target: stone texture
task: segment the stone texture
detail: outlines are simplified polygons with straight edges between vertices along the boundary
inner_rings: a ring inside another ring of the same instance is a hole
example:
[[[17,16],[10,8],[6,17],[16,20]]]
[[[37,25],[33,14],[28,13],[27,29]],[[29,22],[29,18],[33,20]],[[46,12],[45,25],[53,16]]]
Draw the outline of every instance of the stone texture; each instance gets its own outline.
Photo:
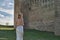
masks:
[[[24,28],[27,28],[27,29],[36,29],[36,30],[40,30],[40,31],[50,31],[50,32],[54,32],[55,33],[55,35],[60,35],[60,0],[54,0],[52,1],[53,4],[51,6],[42,3],[40,0],[36,0],[36,1],[35,0],[15,0],[15,15],[14,16],[16,17],[14,19],[15,19],[15,22],[17,18],[17,15],[19,11],[19,13],[22,12],[24,16],[24,23],[25,23]],[[56,3],[53,3],[53,1]],[[56,4],[54,5],[54,4]],[[49,4],[49,3],[48,3]],[[15,25],[16,25],[16,24]]]
[[[55,24],[55,35],[60,35],[60,0],[55,0],[56,11],[58,16],[56,17]]]
[[[26,3],[28,3],[26,4],[24,3],[24,5],[30,4],[28,6],[26,6],[26,9],[23,9],[23,12],[25,10],[26,11],[27,10],[27,12],[26,13],[28,12],[28,15],[26,15],[28,17],[28,22],[27,23],[28,23],[28,25],[27,28],[30,28],[30,29],[36,29],[36,30],[40,30],[40,31],[53,31],[54,26],[53,25],[54,24],[54,20],[55,20],[55,13],[54,12],[55,12],[53,7],[51,9],[50,8],[46,8],[44,6],[42,6],[42,4],[34,3],[34,1],[32,3],[30,3],[27,1]],[[32,8],[29,10],[29,8]],[[25,8],[25,6],[23,6]],[[38,1],[40,3],[40,2]],[[41,5],[41,6],[40,5]],[[28,10],[27,10],[28,9]],[[25,13],[24,14],[25,14]]]

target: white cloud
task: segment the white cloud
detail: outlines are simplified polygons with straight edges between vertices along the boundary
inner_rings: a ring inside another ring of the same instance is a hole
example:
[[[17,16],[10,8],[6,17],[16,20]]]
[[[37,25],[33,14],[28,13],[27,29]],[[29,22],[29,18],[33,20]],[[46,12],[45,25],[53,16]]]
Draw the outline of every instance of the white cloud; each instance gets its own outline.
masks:
[[[6,10],[5,12],[9,13],[10,14],[14,14],[14,10]]]
[[[7,21],[9,24],[10,25],[14,25],[14,20],[13,19],[11,20],[6,19],[2,18],[0,18],[0,24],[5,25],[6,25]]]
[[[4,17],[4,15],[0,14],[0,17]]]
[[[14,3],[9,2],[11,3],[8,4],[14,6]]]
[[[6,25],[6,22],[9,22],[9,25],[14,25],[14,17],[13,19],[14,15],[14,10],[7,10],[0,7],[0,11],[2,11],[7,13],[13,15],[13,17],[5,17],[3,16],[5,15],[0,14],[0,16],[4,18],[1,18],[0,19],[0,24]]]
[[[4,9],[0,7],[0,11],[7,12],[5,13],[12,14],[13,16],[14,12],[14,9],[10,10]]]
[[[7,13],[13,15],[12,17],[5,17],[4,15],[0,14],[1,17],[4,17],[2,18],[0,18],[0,24],[5,25],[6,25],[6,21],[7,23],[8,21],[9,25],[14,25],[14,17],[13,19],[14,14],[14,8],[12,9],[8,9],[8,10],[1,7],[0,6],[0,11],[6,12]],[[2,2],[2,6],[6,6],[6,4],[8,8],[10,6],[14,7],[14,3],[9,2],[12,0],[4,0],[4,2]]]

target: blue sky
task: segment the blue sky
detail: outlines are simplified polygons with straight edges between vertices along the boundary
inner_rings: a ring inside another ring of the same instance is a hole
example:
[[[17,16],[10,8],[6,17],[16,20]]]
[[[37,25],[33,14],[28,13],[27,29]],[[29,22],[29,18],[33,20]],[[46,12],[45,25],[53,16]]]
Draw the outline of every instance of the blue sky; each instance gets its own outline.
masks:
[[[9,24],[10,25],[14,25],[14,0],[0,0],[0,24],[2,25],[6,25],[7,21]]]

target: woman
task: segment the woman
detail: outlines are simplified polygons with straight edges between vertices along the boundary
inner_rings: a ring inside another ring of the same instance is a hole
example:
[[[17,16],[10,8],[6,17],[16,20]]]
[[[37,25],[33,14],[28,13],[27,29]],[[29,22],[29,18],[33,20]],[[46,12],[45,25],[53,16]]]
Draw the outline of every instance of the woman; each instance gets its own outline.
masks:
[[[17,36],[16,40],[23,40],[23,24],[24,26],[23,15],[22,14],[18,14],[18,18],[16,22],[16,28],[15,26],[16,30],[16,38]]]

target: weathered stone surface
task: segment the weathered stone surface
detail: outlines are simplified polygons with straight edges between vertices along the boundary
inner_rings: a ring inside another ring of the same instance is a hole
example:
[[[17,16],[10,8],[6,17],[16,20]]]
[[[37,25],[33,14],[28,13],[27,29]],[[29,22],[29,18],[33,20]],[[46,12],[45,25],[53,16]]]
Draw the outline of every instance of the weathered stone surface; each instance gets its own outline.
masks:
[[[55,28],[54,33],[55,31],[55,35],[60,35],[60,0],[55,0],[55,4],[56,10],[57,14],[56,12],[57,16],[55,20],[55,27],[54,25]]]
[[[29,28],[29,29],[36,29],[36,30],[40,30],[40,31],[51,31],[51,32],[55,32],[56,35],[60,35],[60,0],[51,0],[51,4],[49,5],[49,2],[48,2],[48,5],[46,5],[46,3],[44,4],[43,1],[42,2],[40,0],[20,0],[19,2],[18,0],[15,0],[16,3],[15,3],[15,18],[14,19],[16,20],[17,19],[17,13],[20,11],[22,12],[24,16],[24,23],[25,23],[24,28]],[[54,2],[56,2],[54,3]],[[19,4],[19,5],[18,5]],[[54,5],[55,4],[55,5]]]
[[[29,15],[28,18],[29,24],[28,22],[29,27],[28,25],[29,28],[38,30],[43,31],[53,31],[54,25],[53,27],[53,23],[55,19],[55,15],[54,11],[55,13],[54,8],[50,9],[48,9],[43,6],[35,6],[38,4],[34,3],[32,5],[31,3],[31,7],[30,5],[31,9],[28,14]],[[40,4],[39,3],[39,5],[40,5]]]

